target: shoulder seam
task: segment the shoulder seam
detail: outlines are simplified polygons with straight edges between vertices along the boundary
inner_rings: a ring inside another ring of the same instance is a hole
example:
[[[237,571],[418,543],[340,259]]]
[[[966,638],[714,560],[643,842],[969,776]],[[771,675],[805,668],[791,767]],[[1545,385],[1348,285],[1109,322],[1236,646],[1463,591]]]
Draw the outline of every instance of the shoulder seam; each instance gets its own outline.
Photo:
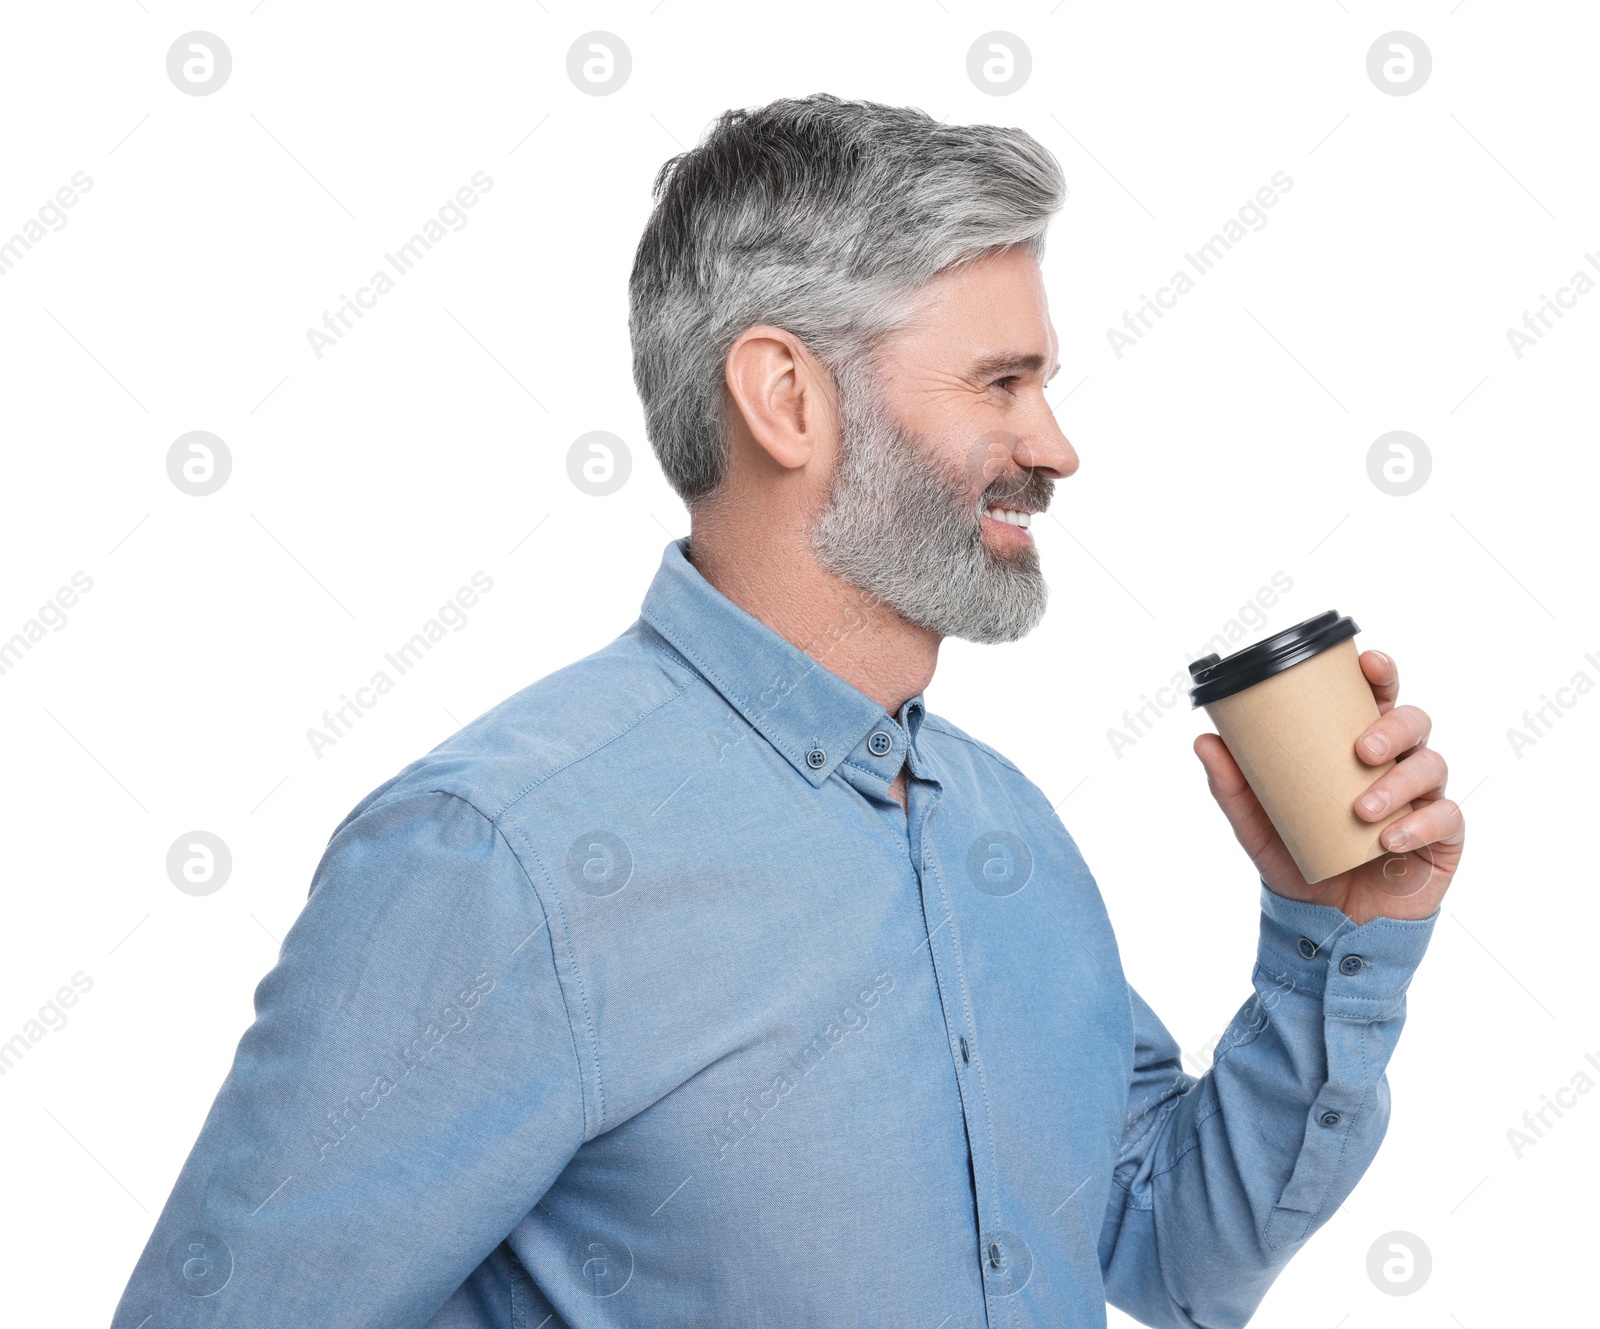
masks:
[[[473,809],[488,823],[509,851],[523,874],[542,920],[541,928],[534,929],[550,932],[553,972],[558,989],[561,993],[563,1010],[567,1021],[577,1079],[579,1084],[580,1111],[583,1119],[583,1140],[589,1139],[589,1114],[587,1095],[583,1092],[584,1068],[578,1049],[569,995],[561,978],[559,966],[554,966],[554,938],[550,926],[549,915],[537,886],[533,881],[521,854],[512,843],[499,819],[488,815],[470,799],[452,790],[434,787],[424,791],[457,799]],[[531,933],[515,948],[519,950],[535,935]]]
[[[521,822],[515,822],[516,829],[527,846],[528,852],[539,865],[549,887],[561,920],[563,935],[574,981],[578,989],[578,997],[583,1007],[595,1077],[596,1121],[591,1129],[585,1105],[585,1143],[604,1129],[606,1113],[605,1106],[604,1073],[600,1061],[598,1040],[587,998],[584,994],[582,973],[565,916],[560,910],[560,901],[545,867]],[[556,973],[568,1014],[569,1032],[572,1038],[574,1055],[578,1062],[580,1083],[584,1083],[582,1060],[578,1053],[576,1031],[573,1024],[566,984],[561,982],[559,964]],[[538,890],[519,854],[518,859],[536,894]],[[555,936],[552,928],[550,939],[554,964]],[[550,915],[546,912],[547,927]]]
[[[371,812],[410,797],[437,795],[463,803],[485,820],[510,852],[513,860],[521,871],[543,922],[534,932],[549,930],[555,981],[560,992],[580,1090],[580,1112],[583,1119],[583,1140],[589,1139],[589,1108],[584,1088],[585,1078],[582,1060],[579,1054],[570,998],[555,961],[553,931],[550,927],[549,913],[521,855],[496,817],[491,816],[469,797],[455,790],[431,783],[424,786],[408,788],[374,802],[354,817],[347,817],[334,834],[335,838],[345,826]],[[516,949],[520,949],[535,934],[531,933]]]
[[[430,788],[429,793],[438,793],[461,801],[485,820],[504,843],[533,895],[533,901],[539,908],[540,927],[532,930],[550,932],[550,915],[528,868],[496,816],[492,818],[468,797],[447,788]],[[553,931],[550,935],[550,963],[558,992],[562,993],[562,1009],[566,1017],[566,1035],[573,1045],[573,1067],[578,1073],[578,1110],[584,1120],[584,1140],[589,1139],[589,1096],[582,1091],[584,1080],[584,1063],[578,1055],[578,1033],[573,1027],[573,1006],[562,981],[562,972],[555,962],[555,937]],[[533,938],[533,931],[517,944],[512,956]]]

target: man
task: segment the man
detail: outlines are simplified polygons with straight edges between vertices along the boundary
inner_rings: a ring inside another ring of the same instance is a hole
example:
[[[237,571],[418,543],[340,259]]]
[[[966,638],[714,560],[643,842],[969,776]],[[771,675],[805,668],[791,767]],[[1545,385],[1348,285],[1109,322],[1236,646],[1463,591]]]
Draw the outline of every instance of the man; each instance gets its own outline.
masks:
[[[375,790],[336,829],[232,1067],[119,1307],[117,1326],[477,1326],[1103,1325],[1107,1299],[1151,1326],[1244,1325],[1280,1268],[1347,1196],[1375,1152],[1388,1118],[1387,1061],[1464,834],[1422,711],[1395,702],[1396,666],[1374,651],[1360,657],[1384,712],[1368,733],[1401,759],[1371,790],[1415,809],[1389,833],[1397,854],[1308,888],[1217,736],[1196,742],[1211,788],[1260,875],[1261,931],[1253,988],[1202,1079],[1183,1074],[1174,1040],[1125,979],[1097,884],[1044,795],[1003,755],[924,709],[942,637],[1012,641],[1039,622],[1046,593],[1028,524],[1079,462],[1044,401],[1057,350],[1037,261],[1065,188],[1050,154],[1018,130],[945,126],[918,112],[820,96],[724,115],[703,143],[664,168],[631,279],[635,374],[662,469],[691,510],[691,536],[668,544],[637,621],[605,648],[512,696]]]

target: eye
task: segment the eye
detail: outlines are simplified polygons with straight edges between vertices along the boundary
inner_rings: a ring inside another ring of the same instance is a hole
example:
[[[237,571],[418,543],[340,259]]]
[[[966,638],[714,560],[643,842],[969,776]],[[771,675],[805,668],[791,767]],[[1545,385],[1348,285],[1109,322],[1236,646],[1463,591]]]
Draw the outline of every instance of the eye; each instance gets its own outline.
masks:
[[[1002,378],[995,380],[989,385],[992,387],[999,386],[1004,390],[1013,395],[1012,390],[1008,385],[1017,381],[1016,376],[1007,376]]]

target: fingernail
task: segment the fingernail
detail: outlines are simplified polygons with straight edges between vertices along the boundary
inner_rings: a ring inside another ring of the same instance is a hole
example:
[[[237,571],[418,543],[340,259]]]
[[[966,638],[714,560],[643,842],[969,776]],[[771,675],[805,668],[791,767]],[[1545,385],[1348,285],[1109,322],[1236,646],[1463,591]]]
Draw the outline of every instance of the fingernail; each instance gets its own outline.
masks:
[[[1410,833],[1402,829],[1394,828],[1387,832],[1385,836],[1386,842],[1389,848],[1397,850],[1405,848],[1412,840]]]
[[[1392,660],[1387,654],[1380,651],[1374,651],[1373,654],[1377,656],[1381,662],[1386,668],[1392,666]]]
[[[1369,813],[1374,814],[1381,813],[1388,803],[1388,796],[1383,791],[1374,791],[1366,794],[1359,800],[1361,807]]]
[[[1382,757],[1389,751],[1390,745],[1388,738],[1380,733],[1367,735],[1363,740],[1363,744],[1372,755]]]

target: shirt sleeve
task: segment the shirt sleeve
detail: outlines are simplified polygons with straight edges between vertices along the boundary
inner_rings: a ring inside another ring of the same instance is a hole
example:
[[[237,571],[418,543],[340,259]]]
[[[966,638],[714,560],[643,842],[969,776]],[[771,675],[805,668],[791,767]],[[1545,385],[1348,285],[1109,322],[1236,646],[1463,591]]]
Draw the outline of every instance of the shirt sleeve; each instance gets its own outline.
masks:
[[[344,1329],[401,1329],[423,1325],[541,1197],[585,1138],[580,1071],[544,912],[521,862],[495,823],[455,794],[407,793],[360,809],[335,832],[314,874],[310,896],[255,995],[255,1015],[118,1305],[113,1329],[339,1324]]]
[[[1108,1301],[1146,1325],[1190,1329],[1225,1329],[1246,1324],[1285,1263],[1345,1200],[1375,1155],[1387,1127],[1391,1103],[1385,1070],[1405,1019],[1405,993],[1440,914],[1413,921],[1377,917],[1357,927],[1335,907],[1293,901],[1262,884],[1262,916],[1252,995],[1216,1044],[1212,1068],[1198,1080],[1181,1071],[1179,1045],[1131,986],[1136,1048],[1122,1138],[1099,1248]]]

